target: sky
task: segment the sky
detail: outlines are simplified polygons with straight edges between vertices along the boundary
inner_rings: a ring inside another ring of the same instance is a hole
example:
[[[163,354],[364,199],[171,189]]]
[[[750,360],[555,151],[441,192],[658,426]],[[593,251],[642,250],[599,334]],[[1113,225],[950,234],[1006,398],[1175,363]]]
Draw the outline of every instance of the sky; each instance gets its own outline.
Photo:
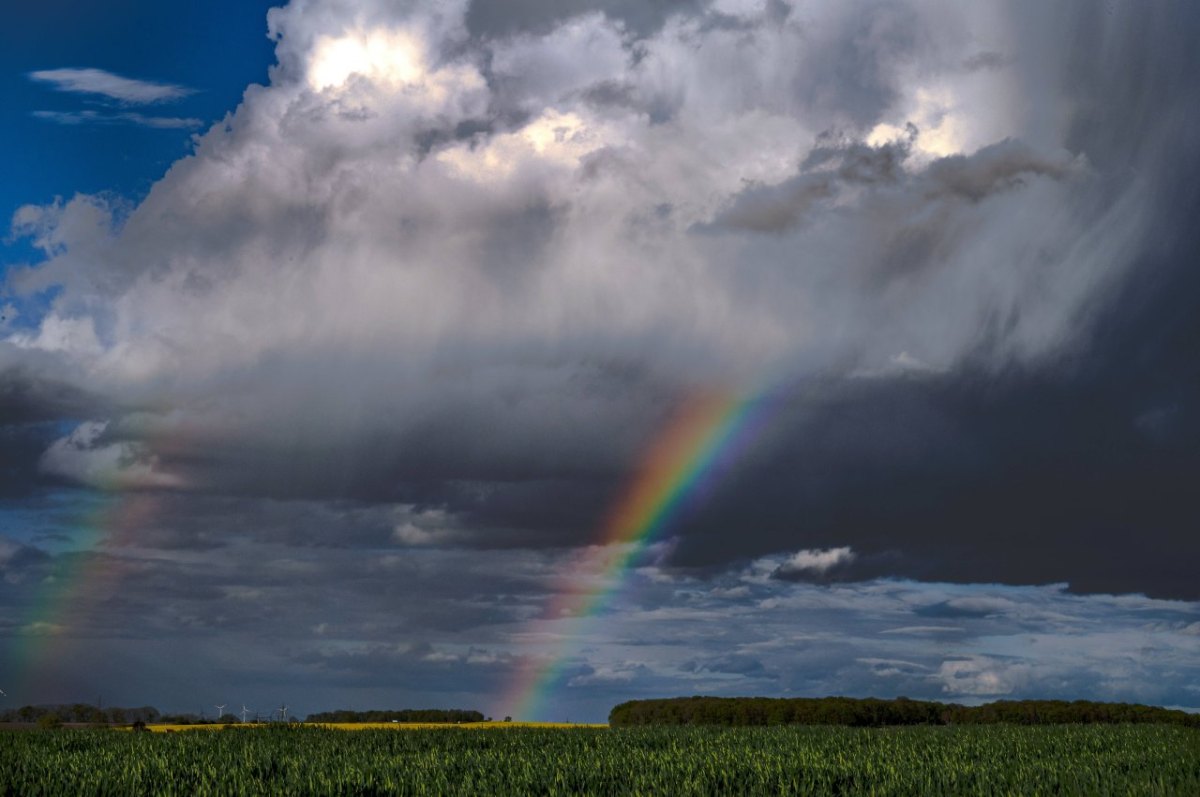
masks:
[[[0,39],[0,214],[0,686],[5,706],[78,701],[213,713],[217,704],[305,713],[342,708],[463,708],[522,719],[600,721],[622,700],[682,695],[903,696],[967,703],[1016,698],[1115,699],[1200,710],[1200,518],[1194,495],[1200,464],[1200,240],[1193,223],[1200,206],[1200,13],[1188,3],[724,0],[312,0],[152,4],[127,0],[92,10],[57,1],[11,12]]]

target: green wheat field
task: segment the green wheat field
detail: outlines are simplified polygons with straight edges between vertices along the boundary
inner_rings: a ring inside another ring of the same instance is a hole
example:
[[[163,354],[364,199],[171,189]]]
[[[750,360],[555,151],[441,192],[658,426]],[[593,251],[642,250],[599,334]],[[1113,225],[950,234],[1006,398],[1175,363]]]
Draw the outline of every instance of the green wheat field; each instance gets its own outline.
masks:
[[[826,727],[727,728],[525,728],[344,731],[309,727],[233,728],[216,732],[134,733],[105,730],[0,733],[0,793],[11,796],[132,794],[197,795],[392,794],[433,795],[763,795],[786,794],[891,795],[1200,795],[1200,730],[1162,725],[1061,726],[989,726],[864,728]]]

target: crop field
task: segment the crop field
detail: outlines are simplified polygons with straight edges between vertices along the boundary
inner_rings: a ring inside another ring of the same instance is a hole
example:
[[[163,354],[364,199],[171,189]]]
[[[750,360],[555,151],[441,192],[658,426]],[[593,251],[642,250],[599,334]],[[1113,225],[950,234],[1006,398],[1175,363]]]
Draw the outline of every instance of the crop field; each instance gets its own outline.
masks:
[[[105,730],[0,733],[0,795],[172,794],[201,795],[367,794],[720,795],[808,794],[883,795],[963,794],[1200,795],[1200,731],[1159,725],[1017,727],[996,725],[867,729],[836,727],[710,728],[443,728],[434,733],[378,729],[349,733],[314,727],[238,728],[213,733],[121,733]]]
[[[505,728],[608,728],[606,724],[593,724],[538,722],[504,722],[493,721],[467,723],[399,722],[323,723],[310,723],[304,727],[353,731],[376,730],[453,730],[457,729],[478,730]],[[227,726],[219,724],[185,724],[153,723],[146,726],[146,730],[153,732],[177,732],[197,730],[224,730]],[[233,726],[240,729],[277,727],[271,725],[247,723],[249,724]],[[118,730],[129,730],[123,727]]]

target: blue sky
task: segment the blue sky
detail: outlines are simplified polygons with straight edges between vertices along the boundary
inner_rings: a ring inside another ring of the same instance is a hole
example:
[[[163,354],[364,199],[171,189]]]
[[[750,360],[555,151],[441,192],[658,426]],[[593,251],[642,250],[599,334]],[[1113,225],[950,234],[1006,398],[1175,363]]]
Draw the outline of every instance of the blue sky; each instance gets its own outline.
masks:
[[[45,3],[19,4],[7,10],[0,38],[0,90],[6,99],[0,120],[0,146],[7,155],[0,163],[0,216],[8,220],[19,206],[82,193],[114,192],[133,201],[139,200],[174,161],[190,151],[191,137],[235,108],[247,84],[267,82],[267,69],[273,61],[273,45],[266,37],[265,14],[271,3],[235,0],[211,2],[150,3],[127,0],[98,4],[53,0]],[[133,107],[100,96],[58,91],[50,85],[28,79],[32,71],[73,67],[99,69],[127,77],[184,86],[196,91],[176,101]],[[78,112],[86,110],[108,113],[135,110],[148,115],[202,120],[196,128],[155,129],[144,124],[63,124],[33,116],[38,111]],[[0,250],[0,267],[37,256],[22,240]]]
[[[1019,697],[1088,698],[1200,708],[1200,543],[1193,474],[1200,472],[1200,274],[1197,119],[1200,15],[1187,4],[794,3],[789,0],[542,0],[414,2],[303,0],[274,9],[248,2],[45,4],[8,13],[1,40],[0,209],[7,227],[0,248],[0,684],[10,705],[92,699],[186,711],[216,703],[291,704],[299,714],[338,708],[459,706],[504,716],[533,674],[561,671],[541,700],[545,718],[599,720],[626,698],[687,694],[899,696],[971,702]],[[689,407],[748,407],[766,384],[779,386],[768,405],[646,547],[604,536],[607,520],[646,476]],[[564,592],[611,594],[590,620],[561,614]],[[598,565],[629,555],[624,571]]]

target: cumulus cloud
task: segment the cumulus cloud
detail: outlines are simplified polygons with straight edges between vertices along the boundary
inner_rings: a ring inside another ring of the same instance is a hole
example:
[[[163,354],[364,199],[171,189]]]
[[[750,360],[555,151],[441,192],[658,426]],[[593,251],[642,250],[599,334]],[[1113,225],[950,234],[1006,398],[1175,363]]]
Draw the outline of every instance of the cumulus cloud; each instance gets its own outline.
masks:
[[[563,9],[523,2],[515,30],[475,4],[340,3],[305,0],[269,12],[278,61],[268,86],[250,86],[237,110],[207,132],[135,208],[103,195],[21,208],[11,225],[45,260],[10,272],[4,290],[23,300],[50,294],[45,311],[1,332],[0,365],[93,395],[97,409],[70,417],[113,419],[47,440],[41,467],[62,480],[167,488],[269,501],[330,501],[329,518],[362,501],[373,533],[415,549],[476,545],[549,547],[587,544],[642,452],[685,395],[714,388],[752,396],[766,379],[804,385],[781,403],[779,433],[740,472],[679,530],[681,557],[708,566],[772,556],[777,576],[831,581],[891,573],[1006,579],[1112,581],[1105,564],[1084,557],[1041,557],[1073,572],[1050,572],[978,551],[1006,543],[998,531],[956,548],[972,527],[960,518],[953,536],[928,518],[957,508],[952,490],[869,491],[914,473],[932,486],[990,444],[956,425],[956,377],[985,384],[973,418],[996,417],[990,385],[1056,364],[1085,350],[1096,319],[1161,232],[1159,208],[1193,84],[1177,77],[1155,82],[1153,97],[1075,56],[1053,36],[1088,20],[1087,34],[1120,65],[1147,53],[1169,78],[1176,50],[1127,44],[1139,36],[1172,34],[1170,14],[1131,10],[1100,20],[1085,6],[996,10],[948,4],[679,3],[653,15],[623,3]],[[59,83],[131,102],[169,99],[173,86],[117,83],[57,70]],[[904,381],[906,390],[947,388],[903,418],[848,399]],[[1116,147],[1109,136],[1133,116],[1139,147]],[[1038,536],[1073,544],[1078,530],[1045,530]],[[928,513],[894,531],[883,498],[898,517]],[[907,464],[943,465],[933,476]]]
[[[1096,243],[1079,252],[1088,235],[1132,236],[1137,218],[1092,229],[1101,219],[1038,214],[1037,207],[1072,207],[1090,182],[1069,153],[1011,139],[912,169],[905,165],[908,143],[863,144],[868,125],[839,115],[839,103],[857,99],[820,93],[809,107],[782,99],[816,91],[815,77],[782,53],[806,53],[799,23],[776,30],[762,21],[738,32],[679,20],[655,37],[634,42],[604,15],[580,16],[543,35],[515,37],[492,45],[487,75],[479,53],[442,54],[461,34],[461,8],[396,16],[375,9],[369,22],[344,22],[328,7],[297,5],[272,13],[282,61],[271,87],[250,92],[237,115],[202,138],[194,158],[181,162],[128,219],[110,249],[82,258],[98,233],[55,231],[66,250],[27,280],[65,285],[64,307],[88,301],[76,287],[83,274],[114,272],[110,290],[90,301],[109,305],[111,336],[96,364],[117,390],[136,389],[183,361],[200,380],[268,358],[287,363],[303,351],[349,348],[366,361],[400,344],[404,356],[390,358],[417,374],[446,349],[538,368],[539,359],[631,358],[677,379],[732,379],[802,357],[833,357],[853,347],[888,347],[935,366],[951,363],[975,345],[981,312],[1018,318],[1008,335],[1014,354],[1037,354],[1064,341],[1073,312],[1101,278],[1119,271],[1121,246]],[[910,30],[919,17],[877,11],[879,30],[861,57],[872,63],[920,61]],[[825,220],[788,237],[784,248],[753,235],[695,236],[693,226],[710,223],[747,232],[784,231],[810,211]],[[590,85],[626,85],[632,107],[597,107],[579,92]],[[821,20],[831,44],[853,29],[850,10]],[[642,107],[675,96],[671,122],[656,124]],[[1053,304],[1020,289],[1035,274],[1055,288]],[[711,363],[698,374],[669,374],[702,349]],[[267,283],[288,313],[254,312]],[[416,141],[436,131],[450,137],[424,158]],[[502,101],[526,118],[506,124],[493,120]],[[1024,246],[1003,245],[1003,232],[1020,224]],[[469,123],[492,126],[461,141],[453,131]],[[903,284],[884,299],[864,283]],[[74,306],[71,315],[95,318],[101,307]],[[841,127],[835,142],[821,136],[830,124]],[[834,319],[851,337],[827,335]],[[545,65],[568,57],[575,71]],[[606,55],[580,60],[581,46]],[[808,252],[802,268],[787,253]],[[870,124],[889,108],[873,105]]]
[[[396,541],[404,545],[419,546],[451,543],[464,537],[462,531],[454,526],[454,521],[444,509],[427,509],[419,510],[413,507],[403,507],[398,510],[400,516],[391,534]]]
[[[943,661],[934,678],[941,682],[943,692],[952,695],[993,698],[1011,693],[1026,682],[1029,676],[1029,666],[1023,662],[1012,662],[985,656],[976,656],[967,658]]]
[[[109,424],[105,421],[90,421],[79,425],[68,435],[53,442],[46,450],[38,464],[45,473],[66,478],[79,483],[103,489],[119,488],[180,487],[185,483],[180,477],[161,471],[157,459],[137,443],[129,441],[104,442],[103,438]]]
[[[852,563],[857,557],[848,545],[836,548],[824,549],[807,549],[799,551],[786,558],[775,572],[776,577],[786,578],[791,577],[821,577],[835,569]]]
[[[148,104],[176,100],[194,93],[195,90],[179,85],[124,77],[105,70],[93,68],[60,68],[34,71],[27,74],[31,80],[48,84],[58,91],[96,95],[128,104]]]

